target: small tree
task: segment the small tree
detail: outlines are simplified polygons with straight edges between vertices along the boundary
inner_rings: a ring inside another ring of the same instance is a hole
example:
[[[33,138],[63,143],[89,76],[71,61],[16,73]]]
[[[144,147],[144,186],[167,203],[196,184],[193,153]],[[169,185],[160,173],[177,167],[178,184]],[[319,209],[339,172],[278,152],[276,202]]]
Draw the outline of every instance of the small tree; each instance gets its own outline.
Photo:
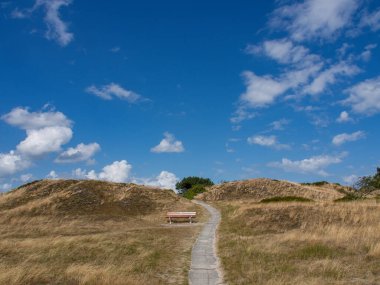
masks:
[[[380,169],[378,166],[376,174],[367,176],[360,177],[355,183],[354,186],[355,189],[362,192],[370,192],[375,190],[380,189]]]
[[[177,188],[179,194],[183,196],[185,196],[187,191],[188,191],[197,185],[196,190],[197,188],[199,192],[200,188],[202,188],[204,193],[205,187],[214,185],[214,184],[209,178],[205,178],[193,176],[189,176],[184,178],[176,184],[176,190]],[[190,193],[189,194],[191,197]]]

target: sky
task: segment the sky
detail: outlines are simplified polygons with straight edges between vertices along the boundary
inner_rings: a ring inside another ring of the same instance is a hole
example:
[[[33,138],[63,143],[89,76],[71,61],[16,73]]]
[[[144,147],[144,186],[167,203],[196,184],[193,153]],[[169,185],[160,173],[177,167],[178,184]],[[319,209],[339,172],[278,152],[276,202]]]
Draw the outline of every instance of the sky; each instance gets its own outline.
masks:
[[[216,182],[265,177],[302,182],[325,180],[350,185],[360,176],[371,174],[380,163],[379,151],[380,79],[379,67],[380,3],[374,0],[234,1],[125,1],[35,0],[13,1],[0,0],[0,191],[6,191],[35,179],[52,178],[96,179],[119,182],[132,182],[172,189],[177,181],[186,176],[207,176]]]

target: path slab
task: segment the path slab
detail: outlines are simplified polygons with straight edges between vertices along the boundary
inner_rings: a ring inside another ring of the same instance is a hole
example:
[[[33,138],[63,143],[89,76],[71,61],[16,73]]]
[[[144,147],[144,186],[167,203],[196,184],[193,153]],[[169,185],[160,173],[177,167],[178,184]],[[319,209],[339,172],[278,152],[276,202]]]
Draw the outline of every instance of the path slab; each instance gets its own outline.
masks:
[[[193,200],[193,202],[204,207],[210,214],[210,219],[204,226],[193,247],[191,259],[191,267],[189,273],[189,285],[212,285],[223,284],[221,271],[219,264],[219,260],[216,253],[216,231],[221,218],[220,212],[213,207],[201,201]]]

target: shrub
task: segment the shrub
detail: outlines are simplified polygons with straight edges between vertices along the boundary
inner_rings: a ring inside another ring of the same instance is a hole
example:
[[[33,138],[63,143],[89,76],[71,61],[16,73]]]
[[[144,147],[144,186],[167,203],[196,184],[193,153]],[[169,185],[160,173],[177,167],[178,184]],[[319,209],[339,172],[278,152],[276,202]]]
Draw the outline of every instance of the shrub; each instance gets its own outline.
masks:
[[[203,187],[215,185],[214,184],[209,178],[204,178],[200,177],[190,176],[191,177],[186,177],[177,183],[176,184],[176,188],[180,194],[184,195],[187,191],[196,185],[202,185]]]
[[[260,203],[264,203],[279,202],[312,202],[313,200],[302,197],[292,196],[274,196],[276,197],[267,198],[260,201]]]
[[[376,174],[367,176],[360,177],[356,183],[354,183],[354,188],[359,191],[362,192],[366,193],[371,192],[375,190],[380,189],[380,169],[378,166]]]
[[[202,185],[194,185],[193,187],[183,193],[183,197],[184,197],[191,200],[197,195],[206,191],[205,187]]]
[[[364,199],[360,193],[347,193],[346,196],[343,197],[338,199],[334,200],[334,202],[346,202],[360,200]]]
[[[303,185],[320,186],[322,186],[330,183],[326,181],[317,181],[315,182],[305,183],[300,183]]]

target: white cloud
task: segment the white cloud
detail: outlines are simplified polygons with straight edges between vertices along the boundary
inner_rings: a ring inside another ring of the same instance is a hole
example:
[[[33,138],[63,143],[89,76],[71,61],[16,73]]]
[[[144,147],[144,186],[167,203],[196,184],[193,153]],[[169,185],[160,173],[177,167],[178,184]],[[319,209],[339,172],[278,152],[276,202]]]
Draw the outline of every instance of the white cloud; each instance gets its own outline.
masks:
[[[356,141],[365,137],[365,133],[362,131],[358,131],[350,134],[344,133],[334,136],[332,143],[337,146],[339,146],[347,142],[349,142]]]
[[[29,112],[28,108],[17,107],[7,114],[2,116],[1,119],[13,126],[21,128],[26,130],[33,129],[38,129],[53,126],[57,126],[70,127],[72,123],[63,113],[59,112],[52,111],[40,112]]]
[[[175,174],[167,171],[161,171],[161,172],[158,176],[153,179],[144,179],[143,178],[142,183],[146,185],[158,187],[162,189],[170,189],[175,190],[175,186],[179,179]]]
[[[29,173],[28,174],[24,174],[20,176],[20,181],[24,183],[30,181],[33,177],[33,175]]]
[[[246,53],[258,55],[263,54],[268,57],[282,64],[298,64],[304,66],[312,63],[321,60],[319,56],[310,53],[309,49],[302,46],[293,44],[293,42],[288,39],[281,39],[277,40],[271,40],[265,41],[259,45],[248,45],[246,49]]]
[[[242,74],[245,80],[246,90],[240,97],[242,101],[248,103],[250,107],[258,108],[262,107],[266,107],[274,102],[276,98],[289,89],[288,85],[284,82],[280,80],[275,79],[269,75],[265,76],[258,76],[250,71],[246,71]]]
[[[129,163],[125,160],[120,160],[122,161],[115,161],[111,164],[104,167],[100,173],[96,173],[93,169],[85,175],[86,178],[91,179],[108,181],[113,182],[126,182],[129,177],[130,172],[132,168],[132,165],[128,164]],[[77,169],[76,171],[75,169],[76,174],[83,175],[84,173],[81,169]]]
[[[284,127],[290,123],[290,120],[284,119],[279,119],[281,120],[273,121],[273,122],[269,124],[272,130],[284,130]]]
[[[66,46],[74,39],[74,35],[68,31],[67,23],[66,23],[61,20],[59,10],[63,7],[70,5],[72,1],[70,0],[37,0],[33,9],[40,7],[44,8],[46,13],[44,19],[47,26],[47,30],[45,35],[47,39],[55,41],[62,46]]]
[[[51,170],[47,176],[46,174],[46,178],[51,179],[58,179],[59,176],[58,175],[53,169],[52,172]]]
[[[0,192],[4,191],[8,191],[8,190],[12,189],[12,184],[8,183],[2,183],[4,184],[0,184]]]
[[[292,39],[298,41],[317,39],[330,39],[339,33],[344,28],[350,26],[352,15],[358,7],[359,0],[307,0],[302,2],[289,5],[285,5],[277,9],[274,13],[274,17],[271,22],[273,27],[285,28],[289,32]]]
[[[17,151],[22,155],[29,157],[37,157],[42,156],[51,152],[57,152],[61,150],[61,146],[67,143],[71,140],[73,133],[71,129],[72,122],[62,113],[53,111],[37,112],[31,112],[26,108],[17,107],[7,114],[2,116],[1,119],[13,126],[26,130],[27,137],[17,145]]]
[[[116,53],[120,51],[122,49],[118,46],[116,46],[110,49],[110,51],[114,53]]]
[[[70,128],[66,127],[56,126],[58,127],[48,127],[40,129],[35,129],[27,130],[27,138],[20,142],[17,147],[17,150],[21,153],[27,156],[37,157],[45,155],[52,152],[57,152],[61,150],[61,146],[67,143],[71,140],[73,133]]]
[[[55,162],[62,163],[72,163],[84,161],[88,161],[94,154],[100,150],[100,145],[97,143],[92,143],[85,145],[87,144],[80,143],[82,144],[78,144],[75,148],[71,147],[65,151],[60,154],[56,159]]]
[[[294,89],[308,82],[309,78],[317,73],[322,68],[322,63],[316,63],[316,64],[285,72],[279,78],[275,78],[269,75],[259,76],[250,71],[243,72],[242,75],[245,80],[246,90],[240,97],[241,108],[260,108],[266,107],[274,103],[277,98],[282,95],[290,89]]]
[[[368,13],[364,13],[361,19],[360,25],[361,27],[365,27],[367,26],[373,31],[378,31],[380,28],[380,9],[377,9],[377,10],[369,14]]]
[[[369,44],[371,45],[367,45],[364,49],[364,51],[360,54],[359,58],[363,60],[368,62],[371,58],[372,54],[372,50],[376,48],[377,46],[377,44]]]
[[[351,175],[343,177],[343,181],[349,185],[353,185],[358,179],[359,177],[356,175]]]
[[[14,9],[11,15],[11,17],[15,19],[19,19],[30,18],[34,12],[40,8],[44,10],[45,14],[44,19],[47,29],[45,36],[48,40],[52,40],[56,41],[59,45],[64,46],[68,45],[74,38],[74,34],[68,31],[68,24],[63,21],[60,17],[59,11],[62,7],[69,6],[72,1],[70,0],[36,0],[33,8],[20,10],[19,8]]]
[[[348,98],[341,103],[351,106],[354,112],[363,114],[368,115],[372,115],[376,113],[380,112],[380,76],[375,78],[364,80],[366,81],[361,82],[346,90],[345,92],[349,94]]]
[[[337,122],[342,123],[348,122],[352,121],[352,118],[350,118],[349,113],[346,111],[342,111],[337,119]]]
[[[12,175],[24,169],[28,168],[31,164],[32,163],[28,160],[23,158],[18,154],[13,151],[8,152],[10,153],[0,153],[0,177],[4,177]]]
[[[233,114],[231,118],[230,119],[231,123],[236,124],[238,124],[243,121],[251,119],[255,117],[255,113],[249,111],[245,108],[242,106],[240,106]]]
[[[152,148],[151,147],[151,152],[158,153],[176,153],[183,152],[184,150],[183,143],[175,138],[175,136],[168,132],[164,132],[164,137],[158,145]]]
[[[289,149],[289,146],[284,144],[280,144],[278,141],[276,136],[273,135],[269,136],[258,135],[247,138],[247,142],[250,144],[254,144],[266,147],[269,147],[280,150],[281,149]]]
[[[114,97],[125,100],[131,103],[137,102],[137,101],[141,99],[140,95],[132,91],[127,90],[115,83],[110,83],[110,84],[99,87],[99,88],[93,85],[86,88],[86,92],[94,95],[106,100],[112,100],[113,98]]]
[[[279,162],[274,162],[269,164],[269,166],[274,167],[280,168],[288,172],[307,173],[320,175],[323,176],[328,176],[328,174],[325,170],[325,168],[333,164],[337,164],[342,162],[342,158],[346,155],[342,154],[338,156],[321,155],[308,158],[302,160],[294,161],[284,158]]]
[[[334,65],[318,74],[318,76],[312,81],[310,85],[305,88],[304,91],[307,94],[318,94],[322,92],[326,89],[328,85],[334,84],[337,80],[337,76],[350,76],[355,75],[361,70],[357,66],[348,64],[344,62]]]

